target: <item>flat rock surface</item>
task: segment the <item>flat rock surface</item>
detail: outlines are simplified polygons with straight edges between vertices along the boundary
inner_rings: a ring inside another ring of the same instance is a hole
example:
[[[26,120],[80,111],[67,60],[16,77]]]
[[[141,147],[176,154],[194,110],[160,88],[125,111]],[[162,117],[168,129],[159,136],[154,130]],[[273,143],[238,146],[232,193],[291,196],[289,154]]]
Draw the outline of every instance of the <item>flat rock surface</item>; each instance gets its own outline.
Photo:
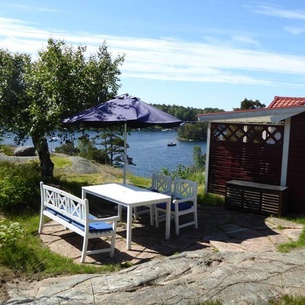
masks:
[[[130,262],[133,266],[118,272],[107,274],[81,275],[53,278],[31,283],[21,282],[8,284],[10,299],[3,304],[177,304],[194,304],[208,300],[218,300],[225,304],[267,304],[268,300],[276,298],[284,294],[305,296],[305,249],[296,250],[286,254],[277,252],[276,245],[298,239],[303,226],[275,217],[266,217],[228,210],[221,207],[199,207],[199,230],[192,227],[182,229],[179,236],[174,236],[174,226],[171,227],[171,239],[164,240],[164,223],[157,229],[149,225],[148,214],[134,221],[131,250],[126,251],[125,222],[120,222],[116,242],[115,258],[111,259],[105,254],[87,257],[85,263],[94,265]],[[72,232],[63,230],[60,226],[47,228],[40,238],[55,252],[70,257],[79,263],[82,243],[82,239]],[[96,213],[117,213],[113,208],[97,204]],[[89,246],[94,247],[98,241],[93,241]]]

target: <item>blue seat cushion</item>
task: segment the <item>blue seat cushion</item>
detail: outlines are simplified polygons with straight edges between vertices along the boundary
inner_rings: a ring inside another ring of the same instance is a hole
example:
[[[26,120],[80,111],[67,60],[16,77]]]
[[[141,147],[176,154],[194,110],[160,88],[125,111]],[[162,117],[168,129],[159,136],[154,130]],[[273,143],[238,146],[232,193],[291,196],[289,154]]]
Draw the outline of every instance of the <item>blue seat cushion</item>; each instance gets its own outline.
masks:
[[[71,219],[67,216],[63,215],[60,213],[59,213],[55,210],[51,208],[47,207],[46,210],[47,211],[53,214],[53,215],[58,217],[64,220],[69,223],[72,223],[72,219]]]
[[[181,211],[186,210],[191,208],[192,206],[189,201],[187,201],[185,202],[179,203],[178,206],[178,210]],[[156,207],[159,208],[166,210],[166,203],[159,203],[161,204],[157,204]],[[171,211],[175,211],[175,205],[177,204],[171,203]]]
[[[90,223],[89,226],[89,233],[101,233],[110,231],[114,230],[112,229],[112,225],[105,222],[98,222],[94,223]],[[84,225],[81,224],[75,221],[72,221],[73,225],[74,225],[82,230],[84,230]],[[95,217],[89,213],[89,218],[92,219]]]
[[[97,222],[95,223],[90,223],[89,228],[89,233],[100,233],[105,232],[112,231],[112,225],[105,222]],[[67,216],[63,215],[52,209],[48,207],[46,210],[56,216],[66,221],[67,222],[72,224],[80,229],[84,231],[84,225],[83,225],[72,219]],[[90,214],[89,215],[89,219],[93,219],[96,217]]]

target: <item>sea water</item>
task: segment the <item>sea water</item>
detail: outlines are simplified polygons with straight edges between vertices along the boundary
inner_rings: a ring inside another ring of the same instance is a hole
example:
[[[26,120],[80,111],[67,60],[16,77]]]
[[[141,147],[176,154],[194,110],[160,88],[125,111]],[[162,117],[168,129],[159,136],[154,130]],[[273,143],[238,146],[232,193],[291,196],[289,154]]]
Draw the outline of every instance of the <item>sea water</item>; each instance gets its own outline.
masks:
[[[127,171],[139,176],[146,177],[151,177],[153,172],[159,172],[166,168],[171,172],[175,171],[180,164],[187,167],[193,165],[193,150],[195,146],[200,147],[203,154],[206,154],[206,142],[182,141],[177,140],[177,131],[171,129],[163,131],[152,131],[141,129],[142,130],[132,131],[127,135],[127,142],[129,147],[127,150],[127,155],[132,158],[132,160],[135,165],[128,165]],[[63,145],[56,137],[52,139],[49,139],[49,143],[48,143],[50,151],[54,151],[56,147]],[[7,144],[14,144],[13,139],[13,135],[7,134],[2,143]],[[23,145],[34,145],[30,139]],[[168,146],[168,142],[175,142],[176,146]]]

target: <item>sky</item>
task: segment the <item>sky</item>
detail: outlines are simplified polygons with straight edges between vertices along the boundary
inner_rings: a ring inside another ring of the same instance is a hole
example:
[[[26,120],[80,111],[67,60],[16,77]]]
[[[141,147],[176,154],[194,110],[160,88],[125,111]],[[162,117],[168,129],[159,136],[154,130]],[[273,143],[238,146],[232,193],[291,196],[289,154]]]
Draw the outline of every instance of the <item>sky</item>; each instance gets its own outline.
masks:
[[[33,58],[37,57],[37,52],[46,48],[48,38],[63,40],[70,45],[87,46],[88,54],[96,52],[105,41],[114,59],[119,55],[126,55],[121,69],[119,94],[127,93],[140,98],[147,103],[173,105],[197,108],[217,108],[229,111],[239,106],[244,99],[258,100],[268,106],[275,96],[305,97],[305,0],[271,0],[267,1],[247,0],[101,0],[44,0],[0,0],[0,48],[15,52],[31,54]]]

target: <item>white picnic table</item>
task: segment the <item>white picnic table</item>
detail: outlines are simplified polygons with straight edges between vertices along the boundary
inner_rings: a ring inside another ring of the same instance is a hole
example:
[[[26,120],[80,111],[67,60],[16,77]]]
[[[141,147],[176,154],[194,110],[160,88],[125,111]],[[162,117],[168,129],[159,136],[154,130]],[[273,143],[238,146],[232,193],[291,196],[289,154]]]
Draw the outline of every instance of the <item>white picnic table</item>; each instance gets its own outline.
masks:
[[[119,212],[120,220],[122,217],[122,208],[123,206],[127,208],[127,212],[126,245],[127,250],[131,250],[132,230],[132,210],[134,207],[145,206],[152,206],[150,205],[166,202],[166,220],[165,239],[170,239],[170,214],[171,196],[151,191],[147,189],[142,188],[131,185],[120,183],[107,183],[105,184],[88,186],[82,187],[82,199],[86,199],[86,194],[90,194],[114,203],[119,205]],[[151,225],[155,224],[154,223],[153,215],[151,215]]]

